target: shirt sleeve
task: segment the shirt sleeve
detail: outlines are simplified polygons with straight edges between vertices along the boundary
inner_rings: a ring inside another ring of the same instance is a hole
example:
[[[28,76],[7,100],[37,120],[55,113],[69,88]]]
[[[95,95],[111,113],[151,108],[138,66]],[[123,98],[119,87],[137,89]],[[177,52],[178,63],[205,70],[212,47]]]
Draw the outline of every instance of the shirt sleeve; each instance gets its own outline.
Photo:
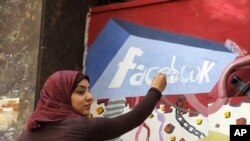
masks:
[[[152,112],[157,102],[158,102],[162,95],[160,91],[158,89],[154,88],[150,88],[147,94],[141,102],[132,110],[127,113],[124,114],[113,118],[94,118],[89,120],[89,126],[90,130],[89,131],[91,139],[96,141],[97,140],[105,140],[115,138],[133,129],[143,123],[143,122]]]

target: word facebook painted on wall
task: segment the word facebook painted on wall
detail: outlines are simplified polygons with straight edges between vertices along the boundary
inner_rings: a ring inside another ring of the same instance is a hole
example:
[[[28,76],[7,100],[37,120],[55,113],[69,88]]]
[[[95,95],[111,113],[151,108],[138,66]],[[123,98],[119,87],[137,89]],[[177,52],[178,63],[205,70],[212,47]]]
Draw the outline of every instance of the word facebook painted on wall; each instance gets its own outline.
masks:
[[[111,20],[104,28],[88,51],[86,72],[90,77],[91,90],[95,98],[112,98],[136,96],[144,96],[148,89],[149,89],[152,78],[159,72],[167,73],[168,87],[162,94],[182,94],[209,93],[218,81],[221,74],[227,65],[231,63],[235,59],[236,55],[227,50],[222,44],[220,44],[191,37],[158,31],[119,20]],[[153,32],[157,36],[150,36]]]
[[[157,71],[158,72],[162,72],[166,74],[167,74],[168,82],[169,84],[174,83],[178,83],[176,82],[180,81],[180,83],[189,83],[187,82],[200,84],[205,83],[209,83],[211,75],[210,72],[214,67],[215,66],[215,62],[206,60],[203,60],[203,63],[199,65],[189,66],[186,64],[181,65],[177,69],[176,58],[178,56],[174,56],[169,60],[165,59],[165,63],[168,63],[170,61],[170,65],[159,67],[162,64],[160,64],[156,66],[149,67],[145,67],[146,63],[142,64],[136,64],[136,62],[132,62],[135,60],[135,57],[139,57],[143,54],[143,50],[139,48],[134,47],[130,47],[126,55],[123,60],[124,61],[119,62],[118,68],[111,82],[108,87],[109,88],[120,88],[129,71],[134,71],[135,73],[131,75],[131,76],[128,83],[132,86],[143,85],[143,83],[150,85],[153,75],[155,75]],[[157,58],[154,64],[157,64]],[[143,59],[147,61],[147,58]]]

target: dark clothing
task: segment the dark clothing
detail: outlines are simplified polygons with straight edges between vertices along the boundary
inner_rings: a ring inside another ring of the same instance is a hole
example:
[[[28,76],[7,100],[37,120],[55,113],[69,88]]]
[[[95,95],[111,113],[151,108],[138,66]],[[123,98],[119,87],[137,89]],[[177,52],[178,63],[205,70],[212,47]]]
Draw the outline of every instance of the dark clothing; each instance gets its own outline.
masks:
[[[89,119],[86,117],[79,117],[71,118],[60,121],[41,123],[41,127],[37,128],[33,130],[28,130],[30,129],[25,130],[18,141],[101,141],[118,137],[127,132],[140,125],[152,112],[156,104],[161,96],[161,92],[154,88],[151,88],[148,92],[148,94],[144,97],[143,101],[138,104],[135,108],[127,113],[114,118],[95,118]]]

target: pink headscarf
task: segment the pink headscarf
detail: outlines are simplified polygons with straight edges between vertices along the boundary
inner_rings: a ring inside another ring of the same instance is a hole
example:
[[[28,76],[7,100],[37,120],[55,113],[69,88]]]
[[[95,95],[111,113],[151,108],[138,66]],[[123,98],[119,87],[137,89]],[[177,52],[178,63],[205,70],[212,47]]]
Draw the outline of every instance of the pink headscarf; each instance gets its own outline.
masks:
[[[80,117],[81,115],[75,111],[71,105],[71,93],[73,92],[76,76],[81,72],[75,71],[58,71],[51,75],[46,81],[40,93],[40,98],[37,105],[35,110],[31,116],[28,120],[28,125],[27,125],[30,130],[40,127],[42,122],[47,122],[63,120],[63,119],[75,117]]]

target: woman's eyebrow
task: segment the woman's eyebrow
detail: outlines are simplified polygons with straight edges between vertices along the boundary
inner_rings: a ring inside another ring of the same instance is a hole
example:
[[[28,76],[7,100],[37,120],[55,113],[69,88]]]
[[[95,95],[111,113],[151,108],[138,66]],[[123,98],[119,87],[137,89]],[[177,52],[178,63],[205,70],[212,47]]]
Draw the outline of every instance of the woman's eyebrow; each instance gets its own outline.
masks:
[[[82,85],[78,85],[77,88],[79,87],[82,88],[86,89],[90,89],[90,87]]]
[[[85,88],[86,90],[87,87],[83,85],[78,85],[77,87]]]

